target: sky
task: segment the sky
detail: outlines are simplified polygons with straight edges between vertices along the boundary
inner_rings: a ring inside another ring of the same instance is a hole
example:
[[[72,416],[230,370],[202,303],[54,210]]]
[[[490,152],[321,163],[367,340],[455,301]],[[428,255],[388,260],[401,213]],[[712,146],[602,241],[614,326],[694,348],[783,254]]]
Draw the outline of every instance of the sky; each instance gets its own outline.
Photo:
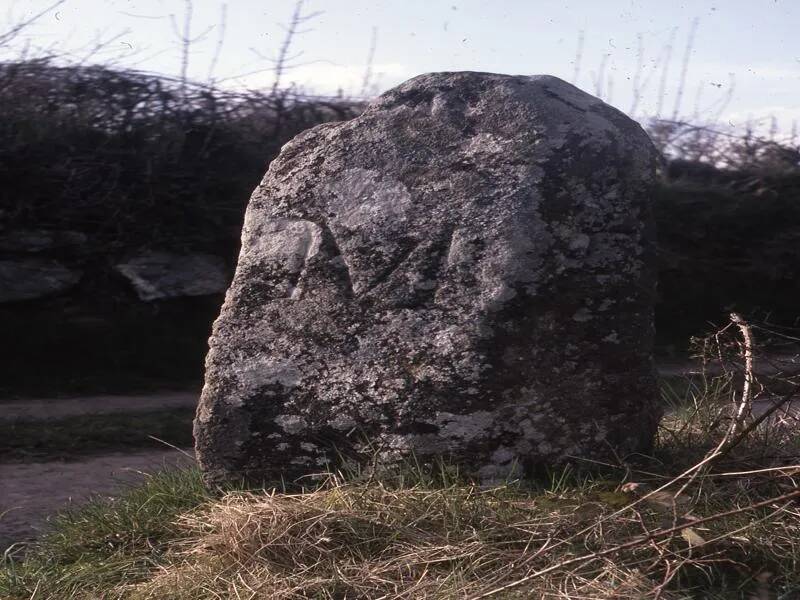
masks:
[[[800,0],[413,0],[304,0],[303,14],[311,16],[292,41],[290,66],[282,83],[294,83],[315,94],[375,94],[423,72],[465,70],[520,74],[550,73],[573,83],[640,120],[655,116],[692,120],[742,132],[750,122],[766,133],[775,121],[781,136],[789,136],[800,112]],[[178,75],[182,64],[180,35],[191,3],[191,37],[200,38],[191,44],[187,74],[192,78],[225,86],[257,88],[271,87],[275,77],[273,62],[286,35],[280,24],[289,22],[296,0],[65,0],[24,31],[0,57],[11,58],[24,46],[55,49],[78,60],[106,61],[146,71]],[[55,0],[0,0],[5,7],[5,29],[53,4]],[[106,42],[99,51],[92,52],[98,41]]]

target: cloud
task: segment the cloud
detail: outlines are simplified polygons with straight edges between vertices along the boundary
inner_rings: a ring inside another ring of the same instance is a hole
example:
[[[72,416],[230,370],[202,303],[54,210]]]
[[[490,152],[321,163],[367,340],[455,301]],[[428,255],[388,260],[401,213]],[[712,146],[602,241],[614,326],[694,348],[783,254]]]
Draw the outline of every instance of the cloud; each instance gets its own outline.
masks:
[[[738,110],[726,112],[720,119],[722,123],[742,132],[750,125],[757,134],[763,135],[768,133],[772,125],[772,118],[775,119],[779,133],[785,136],[789,134],[792,129],[794,123],[800,124],[800,106],[773,105],[755,108],[751,110]]]
[[[345,95],[358,95],[361,91],[367,67],[365,64],[334,64],[322,61],[295,67],[285,74],[283,79],[286,84],[293,83],[310,93],[325,95],[335,95],[340,91]],[[415,75],[406,64],[399,63],[373,63],[368,94],[387,89]],[[232,82],[236,87],[261,88],[272,86],[274,76],[271,70],[238,78]]]
[[[697,61],[690,64],[690,74],[695,78],[707,79],[715,76],[720,79],[725,80],[729,73],[734,73],[737,78],[752,77],[762,80],[772,80],[776,81],[787,80],[800,80],[800,62],[786,61],[780,64],[776,63],[759,63],[741,62],[737,63],[706,61]]]

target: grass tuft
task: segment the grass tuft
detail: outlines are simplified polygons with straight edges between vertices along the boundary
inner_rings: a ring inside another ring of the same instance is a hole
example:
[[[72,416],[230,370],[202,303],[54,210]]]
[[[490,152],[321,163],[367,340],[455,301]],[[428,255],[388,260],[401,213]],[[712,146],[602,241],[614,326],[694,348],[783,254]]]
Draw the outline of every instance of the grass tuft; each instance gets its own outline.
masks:
[[[80,507],[57,514],[51,521],[51,529],[40,541],[29,548],[24,557],[6,555],[0,574],[0,598],[50,599],[65,598],[96,598],[99,590],[148,577],[161,561],[170,542],[181,535],[175,520],[181,513],[194,508],[210,498],[197,469],[166,471],[148,476],[144,484],[130,488],[117,498],[98,498]]]

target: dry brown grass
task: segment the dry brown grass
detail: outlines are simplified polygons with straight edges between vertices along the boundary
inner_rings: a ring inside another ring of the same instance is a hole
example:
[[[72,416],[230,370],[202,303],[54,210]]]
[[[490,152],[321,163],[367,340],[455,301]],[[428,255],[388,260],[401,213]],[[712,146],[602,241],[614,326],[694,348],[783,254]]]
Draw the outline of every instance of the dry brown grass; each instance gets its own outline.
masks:
[[[363,485],[331,482],[325,489],[298,495],[233,494],[182,520],[190,535],[186,544],[175,556],[175,562],[150,581],[135,587],[133,598],[418,598],[475,597],[525,574],[529,568],[601,546],[599,531],[593,531],[552,553],[546,548],[581,524],[612,511],[606,504],[553,495],[527,497],[506,487],[483,490],[470,486],[454,486],[438,489],[392,489],[381,484]],[[577,570],[566,578],[560,573],[536,583],[536,588],[557,597],[568,591],[595,597],[600,588],[617,588],[623,583],[635,592],[642,577],[634,569],[618,568],[606,560],[582,572]],[[530,594],[530,585],[506,595]]]
[[[792,574],[775,574],[773,565],[784,564],[787,556],[800,557],[800,514],[792,500],[799,495],[790,469],[742,476],[720,473],[701,483],[700,497],[679,497],[676,503],[668,493],[640,494],[636,485],[617,487],[604,480],[560,483],[561,490],[525,491],[513,485],[484,489],[468,485],[394,487],[380,483],[346,483],[334,477],[318,491],[300,494],[234,493],[179,519],[187,537],[172,550],[171,560],[148,581],[119,589],[123,596],[139,600],[162,598],[336,599],[353,598],[644,598],[735,597],[722,581],[735,582],[734,588],[757,590],[765,576],[774,589],[791,584]],[[743,484],[745,476],[749,486],[790,487],[777,497],[753,502],[754,493],[732,494],[732,489]]]

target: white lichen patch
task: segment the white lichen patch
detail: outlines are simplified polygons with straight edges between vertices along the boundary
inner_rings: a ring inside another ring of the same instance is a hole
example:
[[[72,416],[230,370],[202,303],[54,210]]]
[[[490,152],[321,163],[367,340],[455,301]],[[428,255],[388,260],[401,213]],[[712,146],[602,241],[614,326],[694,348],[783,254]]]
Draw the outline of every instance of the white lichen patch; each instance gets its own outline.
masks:
[[[438,285],[437,280],[427,279],[421,280],[412,280],[412,286],[417,289],[422,290],[434,290]]]
[[[356,426],[356,422],[348,415],[342,412],[338,412],[327,422],[331,427],[335,429],[344,431],[349,430]]]
[[[264,392],[265,387],[278,384],[288,389],[298,386],[303,381],[303,375],[299,368],[289,361],[264,357],[255,357],[247,359],[241,359],[232,363],[234,368],[232,371],[237,381],[236,389],[224,397],[225,403],[231,406],[242,406],[246,400]],[[267,395],[272,394],[268,390]]]
[[[243,401],[257,394],[267,386],[278,384],[289,389],[298,386],[303,379],[302,373],[298,367],[287,360],[273,359],[265,357],[257,357],[237,363],[236,376],[238,380],[237,392],[228,396],[228,403],[241,405]]]
[[[252,264],[276,273],[283,273],[296,276],[302,272],[307,261],[319,252],[322,236],[322,229],[312,221],[282,218],[267,220],[259,224],[248,210],[243,235],[243,248],[239,259],[240,265]],[[282,286],[275,282],[277,289],[283,287],[284,296],[296,298],[299,293],[292,285],[291,281],[283,281]]]
[[[500,154],[507,150],[508,144],[512,141],[503,139],[496,135],[486,132],[481,132],[470,139],[464,150],[464,156],[468,158],[485,158]]]
[[[305,419],[301,415],[291,414],[286,414],[282,415],[275,416],[274,422],[284,430],[287,434],[296,434],[307,429],[308,425]]]
[[[485,303],[486,307],[490,310],[495,311],[501,310],[508,302],[517,296],[517,291],[506,283],[500,283],[486,292],[488,297]]]
[[[467,442],[487,436],[491,431],[495,418],[493,413],[486,411],[477,411],[472,413],[458,415],[453,413],[443,412],[437,413],[435,423],[439,428],[439,435],[452,438],[456,438],[462,441]]]
[[[474,236],[469,234],[465,229],[457,228],[452,233],[450,244],[446,258],[446,266],[451,267],[459,265],[472,265],[475,261],[477,257],[477,253],[475,247],[476,240]]]
[[[573,314],[572,319],[577,322],[587,322],[593,318],[592,314],[586,307],[581,308]]]
[[[408,188],[400,182],[386,177],[386,175],[376,171],[364,169],[348,169],[337,180],[329,184],[330,195],[326,207],[335,224],[354,230],[367,228],[391,221],[396,222],[405,220],[407,211],[412,206],[412,199]]]

